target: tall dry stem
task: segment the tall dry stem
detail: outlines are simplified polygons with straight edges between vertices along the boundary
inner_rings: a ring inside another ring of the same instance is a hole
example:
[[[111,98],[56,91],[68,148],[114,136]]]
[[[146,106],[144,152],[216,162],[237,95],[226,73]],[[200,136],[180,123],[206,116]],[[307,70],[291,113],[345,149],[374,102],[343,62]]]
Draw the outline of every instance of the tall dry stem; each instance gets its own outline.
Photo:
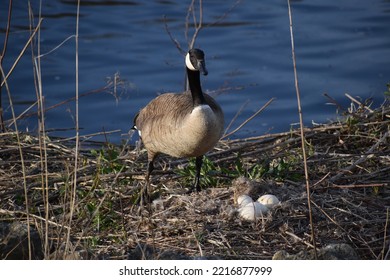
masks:
[[[9,6],[8,13],[7,24],[6,28],[4,41],[3,45],[3,49],[0,55],[0,66],[2,67],[3,60],[5,56],[8,44],[8,41],[11,23],[12,9],[12,5],[13,1],[11,0],[9,0]],[[4,121],[3,116],[2,97],[2,87],[0,87],[0,131],[5,131]],[[0,82],[2,81],[3,77],[3,75],[1,75],[0,78]]]
[[[28,251],[29,259],[33,258],[32,257],[31,245],[30,222],[29,205],[27,187],[26,174],[23,153],[21,146],[20,136],[16,120],[16,116],[14,110],[11,93],[8,85],[7,80],[24,54],[27,48],[31,43],[36,34],[40,27],[42,20],[41,18],[36,27],[33,31],[25,45],[11,67],[11,68],[6,75],[2,66],[0,62],[1,78],[1,83],[0,87],[5,86],[8,96],[11,111],[13,120],[13,124],[16,133],[21,162],[22,168],[24,193],[26,209],[27,237],[28,235]],[[3,53],[5,54],[5,50]]]
[[[37,46],[35,47],[34,39],[31,41],[32,57],[34,80],[36,90],[38,125],[38,138],[40,155],[41,175],[41,182],[42,196],[45,210],[44,237],[44,253],[46,259],[49,255],[50,248],[49,241],[49,190],[48,165],[47,144],[46,139],[45,118],[44,114],[45,112],[44,97],[43,93],[41,69],[40,50],[40,33],[41,29],[39,28],[37,35]],[[33,33],[34,19],[34,15],[31,7],[29,4],[30,28],[30,33]],[[38,18],[42,20],[41,13],[42,1],[40,1]],[[37,53],[35,55],[35,49]]]
[[[26,214],[27,232],[28,250],[28,254],[30,261],[32,258],[31,235],[30,230],[30,218],[28,197],[27,184],[26,175],[26,171],[23,154],[21,142],[19,133],[17,123],[18,122],[14,121],[14,126],[16,134],[19,153],[21,162],[23,179],[24,196],[25,200],[26,210],[25,208]],[[13,120],[14,118],[15,121],[16,117],[14,110],[11,94],[8,85],[6,78],[5,80],[5,74],[3,70],[2,66],[0,63],[0,67],[1,77],[3,77],[4,78],[4,82],[8,95],[10,107],[12,114]]]
[[[312,215],[311,199],[309,177],[309,173],[307,163],[306,146],[306,142],[304,129],[302,108],[301,107],[300,93],[298,79],[297,69],[296,65],[295,46],[294,42],[293,29],[292,14],[291,9],[290,0],[287,0],[288,5],[288,9],[290,30],[291,46],[293,63],[294,73],[294,78],[296,93],[298,110],[300,126],[300,132],[302,149],[302,153],[304,164],[305,181],[306,185],[307,199],[309,213],[309,217],[311,230],[311,234],[314,251],[315,258],[317,259],[316,241],[315,237],[313,220]]]
[[[80,0],[78,0],[77,5],[76,21],[75,42],[75,133],[76,131],[75,140],[75,155],[73,181],[73,186],[71,195],[70,200],[69,227],[67,234],[66,242],[65,246],[64,255],[67,254],[70,247],[70,242],[71,226],[76,203],[76,196],[78,168],[79,144],[79,56],[79,28],[80,6]]]
[[[41,18],[38,23],[33,32],[30,36],[28,40],[23,48],[19,54],[17,58],[14,62],[11,68],[5,76],[4,78],[3,76],[3,80],[1,83],[0,87],[2,87],[5,83],[8,78],[12,73],[22,57],[34,38],[36,34],[40,28],[43,19]]]

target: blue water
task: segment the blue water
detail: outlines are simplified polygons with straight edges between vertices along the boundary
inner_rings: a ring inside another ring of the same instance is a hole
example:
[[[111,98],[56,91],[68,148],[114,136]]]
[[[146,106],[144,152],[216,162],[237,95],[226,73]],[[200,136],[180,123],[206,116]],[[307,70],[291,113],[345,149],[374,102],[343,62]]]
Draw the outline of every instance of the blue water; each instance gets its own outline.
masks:
[[[82,1],[80,11],[79,46],[79,86],[80,94],[103,87],[117,73],[126,85],[117,87],[116,93],[110,92],[99,93],[80,98],[79,108],[81,135],[105,131],[118,130],[107,136],[108,140],[116,143],[129,138],[127,133],[138,110],[158,94],[164,92],[181,92],[184,86],[184,64],[183,57],[172,42],[165,28],[165,21],[172,35],[186,51],[185,24],[189,1],[115,1]],[[291,52],[287,0],[240,1],[232,10],[237,1],[203,1],[203,26],[194,45],[205,50],[209,76],[202,77],[204,90],[213,94],[224,109],[227,125],[241,108],[245,104],[231,128],[235,128],[273,97],[275,101],[262,113],[232,137],[245,137],[287,130],[298,120]],[[350,100],[345,97],[345,92],[362,99],[373,98],[374,106],[378,106],[383,102],[386,83],[390,82],[390,1],[378,0],[342,0],[336,1],[292,1],[296,58],[305,124],[325,122],[336,117],[336,107],[329,104],[323,94],[327,93],[345,107],[349,106]],[[66,0],[42,0],[42,28],[40,34],[40,44],[43,92],[46,108],[75,96],[75,55],[76,1]],[[29,47],[8,80],[16,114],[20,114],[36,101],[31,51]],[[7,73],[29,38],[29,22],[27,1],[14,1],[12,25],[7,52],[3,62],[3,68]],[[74,128],[75,105],[73,101],[46,112],[46,129],[53,129],[52,135],[69,137],[75,135]],[[0,50],[4,39],[8,1],[0,1]],[[18,123],[21,130],[33,132],[37,130],[37,117],[22,118]],[[11,114],[7,94],[3,88],[3,102],[5,119],[11,119]],[[36,25],[38,21],[39,1],[31,1]],[[100,135],[94,140],[104,140],[105,136]],[[189,32],[190,38],[194,30],[191,24]],[[36,111],[36,105],[29,112]],[[70,130],[56,131],[61,128]]]

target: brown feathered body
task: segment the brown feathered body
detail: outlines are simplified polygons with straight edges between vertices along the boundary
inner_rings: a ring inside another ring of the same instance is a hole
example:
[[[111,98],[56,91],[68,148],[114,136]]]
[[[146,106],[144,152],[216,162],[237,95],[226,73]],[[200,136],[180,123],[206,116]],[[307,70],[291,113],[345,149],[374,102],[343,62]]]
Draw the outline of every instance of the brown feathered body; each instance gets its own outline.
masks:
[[[163,153],[171,156],[180,158],[185,157],[198,157],[203,155],[212,149],[218,141],[223,133],[224,121],[223,113],[220,107],[213,98],[203,93],[206,103],[195,106],[191,92],[188,91],[180,94],[166,93],[158,96],[139,112],[135,119],[135,124],[139,132],[143,143],[148,152],[148,157],[151,162],[158,154]]]

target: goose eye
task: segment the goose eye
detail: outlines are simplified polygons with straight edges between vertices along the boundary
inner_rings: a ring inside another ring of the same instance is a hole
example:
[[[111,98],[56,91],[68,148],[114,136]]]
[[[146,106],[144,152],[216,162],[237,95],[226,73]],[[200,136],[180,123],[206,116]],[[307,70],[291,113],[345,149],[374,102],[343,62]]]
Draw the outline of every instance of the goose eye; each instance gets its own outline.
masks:
[[[190,60],[192,64],[195,69],[199,69],[197,61],[197,58],[195,56],[191,56],[190,59]]]

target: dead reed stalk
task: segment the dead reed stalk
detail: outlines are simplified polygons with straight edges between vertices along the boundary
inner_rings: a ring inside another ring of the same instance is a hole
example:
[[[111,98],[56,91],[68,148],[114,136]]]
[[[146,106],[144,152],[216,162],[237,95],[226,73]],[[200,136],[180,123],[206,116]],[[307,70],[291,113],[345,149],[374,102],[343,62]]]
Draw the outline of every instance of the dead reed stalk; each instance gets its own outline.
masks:
[[[26,207],[25,212],[26,210],[26,217],[27,225],[31,224],[30,223],[29,207],[28,196],[27,186],[26,175],[26,170],[23,153],[22,148],[21,139],[20,139],[18,127],[16,121],[14,124],[14,128],[16,133],[18,150],[20,159],[22,172],[23,176],[23,182],[24,196]],[[16,119],[16,116],[14,110],[11,94],[8,85],[7,80],[1,64],[0,65],[1,76],[4,78],[4,84],[8,95],[9,101],[10,106],[13,119]],[[31,261],[31,257],[32,259],[31,240],[30,228],[28,225],[27,227],[28,250],[28,256]]]
[[[2,52],[1,51],[0,58],[0,66],[2,67],[3,60],[5,56],[8,44],[8,41],[11,23],[12,9],[13,0],[9,0],[8,14],[7,21],[7,25],[5,31],[5,35]],[[0,87],[0,131],[6,132],[5,131],[5,129],[3,115],[2,96],[2,87]],[[3,76],[2,74],[0,78],[0,82],[2,85]]]
[[[307,162],[306,147],[306,142],[304,129],[302,108],[301,107],[300,93],[298,80],[298,76],[296,64],[295,47],[294,42],[293,27],[292,14],[291,9],[290,0],[287,0],[288,6],[289,21],[290,29],[291,47],[293,64],[294,72],[294,79],[296,92],[298,111],[299,116],[300,130],[302,150],[303,161],[304,165],[305,181],[306,185],[307,199],[311,229],[311,234],[315,257],[317,260],[317,255],[316,242],[312,215],[311,202],[311,198],[309,178],[309,174]]]
[[[40,55],[40,43],[41,39],[40,34],[41,29],[39,29],[37,33],[37,44],[36,49],[34,39],[31,43],[32,60],[33,66],[34,81],[36,90],[38,125],[38,136],[40,156],[40,167],[42,171],[40,175],[41,177],[41,189],[45,212],[44,236],[44,246],[43,244],[45,258],[49,255],[49,247],[50,249],[49,240],[49,186],[48,169],[47,148],[45,118],[45,109],[42,82],[41,64]],[[34,22],[34,16],[32,8],[29,3],[30,34],[33,32]],[[42,19],[41,12],[41,3],[40,3],[38,15],[38,19]],[[16,119],[12,122],[15,123]]]
[[[75,42],[75,103],[75,127],[76,127],[75,131],[76,135],[75,142],[75,155],[74,162],[73,183],[73,187],[70,198],[69,228],[67,232],[64,254],[64,259],[68,253],[70,246],[70,240],[72,224],[73,215],[75,211],[76,202],[77,196],[76,196],[78,173],[79,144],[79,63],[78,65],[79,59],[79,29],[80,7],[80,0],[78,0],[77,5],[76,19]]]

